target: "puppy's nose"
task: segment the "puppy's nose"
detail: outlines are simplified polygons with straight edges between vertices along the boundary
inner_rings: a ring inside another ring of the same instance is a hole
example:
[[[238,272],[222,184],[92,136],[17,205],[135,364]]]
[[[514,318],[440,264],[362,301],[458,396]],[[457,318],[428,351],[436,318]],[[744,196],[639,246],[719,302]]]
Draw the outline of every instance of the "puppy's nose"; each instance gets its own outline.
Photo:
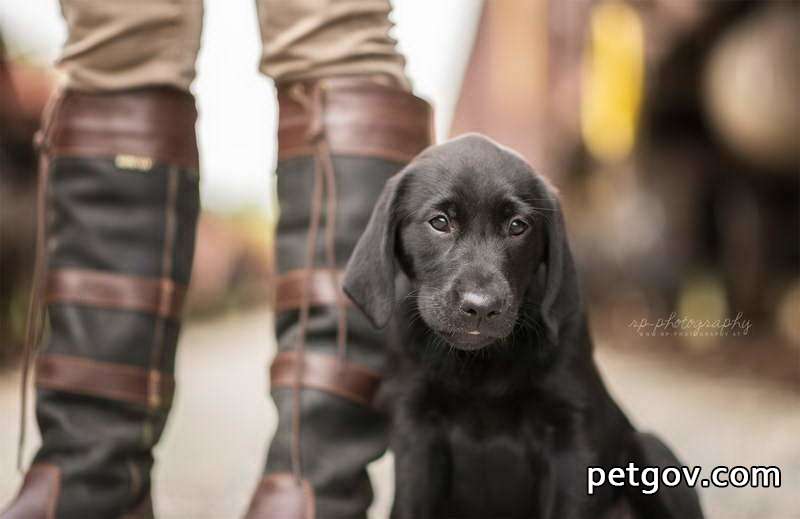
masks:
[[[477,320],[486,320],[491,319],[500,314],[504,302],[500,297],[487,293],[467,292],[461,295],[460,307],[460,311],[468,316]]]

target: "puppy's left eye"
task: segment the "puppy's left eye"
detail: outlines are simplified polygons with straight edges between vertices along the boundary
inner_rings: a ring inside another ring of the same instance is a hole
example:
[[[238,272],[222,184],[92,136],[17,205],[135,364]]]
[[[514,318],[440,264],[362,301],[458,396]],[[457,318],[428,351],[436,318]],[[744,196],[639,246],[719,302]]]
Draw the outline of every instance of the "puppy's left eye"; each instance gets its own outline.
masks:
[[[518,236],[524,233],[528,228],[528,224],[523,221],[524,220],[518,219],[513,219],[509,225],[509,229],[508,231],[510,235],[514,236]]]
[[[440,232],[450,232],[450,223],[446,216],[442,215],[438,215],[427,222],[436,230]]]

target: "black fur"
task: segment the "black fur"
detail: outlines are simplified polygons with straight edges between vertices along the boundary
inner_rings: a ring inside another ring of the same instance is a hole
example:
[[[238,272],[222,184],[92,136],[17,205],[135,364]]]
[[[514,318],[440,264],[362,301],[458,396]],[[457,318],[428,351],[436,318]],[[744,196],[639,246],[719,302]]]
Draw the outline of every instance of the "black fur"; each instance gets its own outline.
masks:
[[[516,154],[479,135],[468,135],[428,149],[387,184],[349,262],[344,279],[344,290],[377,326],[389,325],[389,365],[380,398],[392,415],[391,447],[395,454],[396,472],[395,518],[549,518],[553,519],[623,517],[692,519],[702,516],[695,492],[686,488],[665,489],[646,497],[637,490],[603,486],[587,496],[587,466],[679,465],[674,455],[653,437],[637,433],[606,391],[592,358],[592,348],[560,207],[554,190]]]

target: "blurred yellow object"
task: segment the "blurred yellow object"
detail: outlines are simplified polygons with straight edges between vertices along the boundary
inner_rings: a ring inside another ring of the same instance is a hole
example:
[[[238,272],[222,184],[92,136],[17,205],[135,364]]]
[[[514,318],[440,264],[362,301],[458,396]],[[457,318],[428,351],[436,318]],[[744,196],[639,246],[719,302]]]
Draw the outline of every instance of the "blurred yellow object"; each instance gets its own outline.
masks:
[[[590,31],[590,44],[584,56],[581,116],[581,128],[584,141],[591,154],[597,159],[604,162],[617,162],[627,157],[633,148],[642,97],[644,68],[644,39],[642,23],[637,12],[624,3],[616,1],[606,1],[594,7],[591,14]]]
[[[728,314],[728,309],[726,293],[722,280],[710,272],[687,279],[681,292],[678,307],[678,315],[687,321],[687,326],[681,336],[684,343],[692,349],[700,351],[711,348],[718,344],[720,328],[711,325],[725,319]]]

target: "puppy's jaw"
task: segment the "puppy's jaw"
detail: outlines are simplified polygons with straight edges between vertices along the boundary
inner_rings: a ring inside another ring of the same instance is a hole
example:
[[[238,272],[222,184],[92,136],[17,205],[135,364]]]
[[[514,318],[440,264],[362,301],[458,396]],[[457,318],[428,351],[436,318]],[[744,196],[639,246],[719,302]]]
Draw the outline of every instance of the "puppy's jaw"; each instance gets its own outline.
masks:
[[[441,332],[435,332],[441,337],[450,345],[455,348],[464,351],[476,351],[485,348],[503,339],[482,334],[480,335],[474,335],[469,332],[455,332],[451,333]]]

